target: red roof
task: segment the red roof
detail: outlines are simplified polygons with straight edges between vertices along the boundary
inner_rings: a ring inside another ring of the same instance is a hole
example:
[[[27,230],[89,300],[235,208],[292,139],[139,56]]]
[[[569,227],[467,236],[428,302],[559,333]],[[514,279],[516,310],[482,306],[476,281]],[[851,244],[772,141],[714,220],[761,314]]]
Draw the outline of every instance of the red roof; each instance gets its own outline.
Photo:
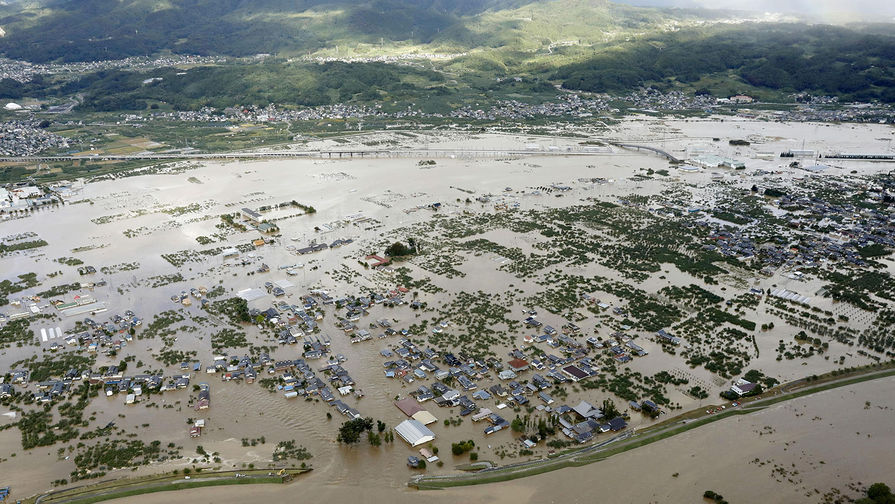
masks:
[[[516,370],[524,369],[528,367],[529,363],[522,359],[514,358],[507,363],[512,368]]]
[[[366,255],[365,259],[368,260],[372,259],[378,261],[371,266],[375,267],[373,268],[386,265],[390,263],[390,259],[384,258],[374,254]]]
[[[411,417],[416,413],[424,409],[419,405],[415,399],[409,397],[399,401],[397,401],[394,403],[403,413],[409,417]]]

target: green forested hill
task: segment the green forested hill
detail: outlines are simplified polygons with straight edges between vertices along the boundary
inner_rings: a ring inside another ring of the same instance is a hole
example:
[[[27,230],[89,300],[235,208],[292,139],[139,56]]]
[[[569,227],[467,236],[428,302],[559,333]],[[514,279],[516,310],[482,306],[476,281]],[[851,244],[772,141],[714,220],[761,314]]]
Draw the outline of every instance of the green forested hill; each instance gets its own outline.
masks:
[[[170,51],[179,53],[242,56],[264,53],[296,55],[328,48],[356,49],[360,44],[380,48],[396,44],[431,50],[467,50],[508,46],[530,49],[569,39],[579,42],[602,42],[617,32],[640,28],[654,29],[666,22],[695,16],[674,15],[657,11],[612,4],[602,0],[366,0],[40,0],[15,2],[0,8],[0,25],[7,33],[0,41],[0,52],[11,58],[38,62],[112,59]]]
[[[139,73],[107,70],[78,76],[41,76],[30,82],[0,80],[0,98],[83,96],[82,110],[139,110],[157,102],[180,109],[214,105],[283,103],[297,105],[384,102],[398,104],[422,101],[432,107],[451,107],[505,95],[536,100],[555,93],[555,84],[573,90],[620,93],[642,85],[727,96],[738,93],[776,95],[797,92],[837,95],[846,99],[895,101],[895,24],[843,27],[801,24],[720,22],[738,14],[720,11],[639,8],[598,0],[19,0],[0,6],[0,25],[7,34],[0,39],[0,55],[35,62],[86,61],[172,53],[235,56],[269,53],[276,56],[264,63],[239,62],[188,70],[158,69]],[[415,53],[453,53],[449,60],[417,62],[414,66],[377,63],[316,63],[288,61],[295,56],[350,57]],[[143,82],[148,76],[161,78],[150,86]]]
[[[895,101],[895,37],[889,35],[864,33],[838,27],[788,24],[731,25],[653,35],[619,45],[576,63],[565,65],[552,74],[552,79],[561,81],[566,88],[598,92],[617,91],[651,83],[678,84],[705,91],[735,83],[773,90],[800,92],[822,91],[856,100],[881,99],[891,102]]]

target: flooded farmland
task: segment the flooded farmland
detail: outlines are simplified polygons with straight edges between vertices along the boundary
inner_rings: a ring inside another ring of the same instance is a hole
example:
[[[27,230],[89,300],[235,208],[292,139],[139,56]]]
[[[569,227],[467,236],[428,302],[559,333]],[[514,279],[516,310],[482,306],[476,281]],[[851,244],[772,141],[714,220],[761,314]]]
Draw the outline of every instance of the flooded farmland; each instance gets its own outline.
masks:
[[[434,166],[415,159],[293,160],[173,166],[166,172],[91,181],[71,193],[65,204],[0,221],[2,237],[33,232],[47,244],[0,255],[3,281],[35,272],[38,284],[10,294],[4,324],[25,320],[34,336],[5,341],[0,352],[0,372],[47,369],[35,364],[79,356],[91,360],[75,375],[126,364],[123,374],[188,378],[188,385],[127,400],[134,387],[88,398],[76,437],[50,443],[77,384],[70,382],[63,397],[41,401],[41,380],[13,384],[21,395],[0,407],[0,426],[11,424],[29,412],[46,410],[54,424],[34,447],[23,449],[21,428],[0,430],[0,471],[21,497],[46,491],[81,468],[105,478],[196,468],[268,467],[279,442],[293,441],[308,450],[313,471],[289,486],[186,490],[182,497],[219,502],[263,496],[288,499],[295,493],[342,498],[362,490],[370,501],[418,499],[408,487],[407,457],[421,455],[400,438],[372,447],[365,436],[355,447],[336,442],[339,426],[347,419],[318,392],[286,399],[287,375],[301,375],[292,365],[274,370],[279,361],[302,359],[314,375],[330,382],[339,366],[353,380],[351,391],[333,396],[347,408],[384,423],[389,431],[408,417],[393,402],[418,395],[419,386],[441,382],[506,420],[507,427],[487,436],[462,404],[418,403],[438,419],[431,425],[442,464],[429,464],[427,474],[446,474],[471,461],[469,454],[452,455],[450,444],[473,439],[478,460],[504,464],[541,457],[580,441],[562,432],[558,407],[611,402],[629,429],[639,429],[682,412],[729,403],[718,396],[751,369],[769,384],[887,360],[887,353],[862,344],[882,325],[880,312],[824,296],[838,263],[814,256],[782,261],[766,272],[752,258],[713,257],[713,267],[695,260],[708,242],[723,233],[749,232],[789,254],[798,236],[778,244],[769,235],[808,228],[788,225],[778,201],[749,194],[752,188],[806,187],[825,177],[843,184],[856,178],[871,187],[888,166],[860,161],[835,161],[823,171],[806,172],[758,154],[801,148],[873,151],[893,135],[887,126],[788,125],[743,121],[720,128],[711,122],[637,120],[615,131],[618,140],[655,143],[659,127],[668,151],[683,158],[710,154],[745,159],[746,170],[720,168],[683,172],[660,157],[618,149],[600,155],[436,159]],[[597,492],[611,502],[695,502],[709,487],[737,500],[819,501],[825,493],[883,478],[893,467],[879,450],[895,435],[886,419],[893,382],[887,379],[798,399],[752,415],[732,418],[586,467],[567,469],[515,482],[421,494],[431,500],[594,502],[582,494]],[[158,441],[170,454],[115,468],[83,465],[85,446],[116,440]],[[132,333],[113,325],[108,343],[93,349],[76,335],[90,332],[85,317],[102,324],[129,311],[141,320]],[[389,244],[416,241],[416,254],[376,266]],[[722,220],[748,199],[761,208],[747,225]],[[673,237],[677,228],[701,240],[692,246],[652,242],[649,233]],[[243,358],[258,362],[257,380],[228,379]],[[507,148],[543,140],[495,135],[477,142]],[[238,321],[218,303],[245,298],[251,320]],[[781,301],[770,293],[785,289],[811,298],[810,305]],[[645,399],[660,402],[656,419],[628,405]],[[519,397],[474,393],[519,384]],[[554,433],[525,445],[519,438],[537,433],[540,420]],[[513,358],[526,362],[511,379],[498,377]],[[537,374],[551,377],[546,387],[522,392]],[[199,409],[199,383],[210,387],[210,407]],[[414,374],[424,358],[450,374],[440,378],[430,368]],[[883,255],[872,271],[892,272],[893,260]],[[730,149],[727,138],[752,138],[752,146]],[[868,295],[871,305],[886,307],[885,291]],[[663,328],[683,340],[672,344],[656,335]],[[569,379],[568,365],[594,372]],[[641,257],[638,247],[648,247],[664,260]],[[634,473],[641,485],[614,485]],[[39,296],[50,288],[78,284],[76,288]],[[302,248],[351,240],[304,254]],[[315,342],[326,342],[323,356],[312,356]],[[189,435],[199,419],[206,421],[199,437]],[[256,222],[247,222],[243,208],[260,214]],[[829,432],[846,433],[837,447]],[[345,330],[356,305],[355,329]],[[69,303],[88,307],[73,316]],[[788,209],[787,219],[810,213]],[[82,266],[93,266],[97,273],[80,274]],[[461,388],[460,375],[476,383]],[[132,499],[155,503],[159,495]],[[297,341],[281,343],[285,331]],[[508,426],[518,416],[521,431]]]

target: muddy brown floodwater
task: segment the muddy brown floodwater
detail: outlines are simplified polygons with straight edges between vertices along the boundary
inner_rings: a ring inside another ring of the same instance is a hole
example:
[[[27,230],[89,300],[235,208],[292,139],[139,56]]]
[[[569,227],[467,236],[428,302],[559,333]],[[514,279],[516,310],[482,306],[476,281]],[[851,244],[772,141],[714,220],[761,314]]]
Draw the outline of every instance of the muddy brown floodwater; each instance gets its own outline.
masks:
[[[527,157],[523,159],[439,159],[432,169],[420,169],[416,159],[308,160],[209,164],[181,173],[131,177],[88,184],[68,205],[0,223],[0,236],[35,231],[48,246],[0,258],[0,280],[35,271],[44,285],[21,293],[29,295],[53,285],[85,280],[76,271],[53,260],[73,256],[94,267],[139,263],[136,269],[95,275],[109,283],[88,293],[109,307],[97,320],[132,309],[148,323],[161,311],[178,310],[197,331],[178,331],[174,349],[197,351],[196,361],[211,363],[210,333],[215,329],[189,320],[206,314],[195,303],[191,308],[172,303],[169,296],[199,285],[225,287],[226,296],[267,281],[291,280],[286,300],[295,303],[309,288],[324,288],[338,296],[358,293],[361,287],[395,288],[393,276],[358,268],[357,261],[369,252],[381,252],[381,241],[394,229],[430,220],[433,212],[418,207],[442,201],[442,214],[455,215],[467,208],[462,200],[484,194],[498,195],[524,210],[574,205],[591,198],[608,200],[625,194],[658,194],[667,182],[629,179],[640,170],[669,168],[664,159],[621,151],[590,157]],[[194,374],[191,383],[210,382],[213,406],[200,414],[188,407],[189,390],[154,395],[152,402],[126,406],[122,396],[98,397],[87,408],[91,429],[111,422],[142,439],[182,445],[184,459],[109,473],[111,477],[153,473],[191,466],[198,446],[221,455],[221,467],[268,463],[277,441],[294,440],[313,453],[311,473],[286,486],[223,487],[129,498],[129,502],[187,501],[225,503],[259,499],[285,501],[436,502],[701,502],[702,491],[712,488],[734,502],[816,502],[833,489],[881,480],[895,473],[892,380],[879,380],[788,402],[758,414],[728,419],[596,464],[502,484],[420,493],[406,488],[406,456],[418,454],[399,439],[392,445],[343,447],[334,442],[342,416],[319,401],[288,400],[257,385],[223,383],[218,375]],[[777,171],[780,160],[759,158],[759,151],[799,148],[818,148],[838,142],[842,150],[879,150],[892,128],[882,125],[783,125],[752,121],[650,121],[635,118],[612,133],[617,139],[658,144],[654,123],[662,122],[664,146],[677,155],[693,149],[749,159],[750,167]],[[367,397],[342,399],[353,408],[393,426],[406,418],[392,403],[417,387],[384,378],[380,350],[397,343],[397,337],[352,345],[336,326],[331,307],[321,327],[332,339],[332,353],[347,356],[345,366]],[[317,214],[278,220],[283,239],[245,255],[252,263],[244,268],[214,255],[176,268],[161,255],[246,243],[258,232],[221,231],[218,215],[293,200],[316,207]],[[0,430],[0,485],[12,484],[17,498],[49,490],[51,481],[69,477],[74,461],[57,456],[58,445],[22,451],[19,429]],[[445,467],[430,467],[430,473],[446,473],[469,458],[450,455],[450,442],[473,439],[483,461],[516,462],[519,443],[508,429],[484,438],[482,425],[467,418],[458,426],[444,426],[441,421],[460,412],[424,404],[440,421],[432,425]],[[500,268],[503,259],[492,254],[465,257],[460,278],[439,277],[414,264],[408,265],[415,278],[429,276],[447,292],[419,296],[436,307],[460,291],[496,294],[528,286]],[[642,335],[637,341],[650,355],[630,362],[629,369],[647,374],[668,369],[709,391],[709,399],[697,400],[680,387],[669,387],[669,398],[687,410],[716,402],[717,393],[730,384],[701,367],[692,369]],[[760,355],[750,365],[784,381],[809,375],[809,363],[801,359],[775,361],[778,333],[757,336]],[[98,354],[95,369],[131,355],[169,376],[179,368],[165,368],[153,359],[163,343],[158,340],[134,340],[115,358]],[[652,293],[669,284],[687,285],[695,279],[670,265],[636,286]],[[829,360],[810,360],[811,374],[836,369],[838,358],[848,356],[847,366],[870,362],[842,346],[830,345]],[[380,318],[398,319],[393,325],[400,329],[422,320],[406,306],[393,309],[377,306],[358,326]],[[0,351],[0,372],[31,355],[52,355],[41,342]],[[354,244],[308,256],[295,256],[289,246],[304,247],[312,239],[353,238]],[[495,229],[481,236],[531,253],[534,239]],[[711,201],[709,172],[675,175],[668,183],[683,182]],[[816,292],[821,282],[802,282],[779,276],[757,280],[764,289],[773,284],[803,292]],[[490,148],[517,147],[539,139],[482,135],[475,143]],[[575,185],[564,198],[531,195],[532,189],[556,183]],[[574,404],[582,398],[598,405],[607,393],[572,389],[564,403]],[[875,173],[884,166],[852,161],[830,173]],[[734,148],[712,142],[722,128],[730,138],[751,138],[754,146]],[[187,418],[205,418],[208,426],[200,439],[189,439]],[[274,360],[300,358],[300,348],[279,346],[270,354]],[[246,330],[251,343],[277,346],[268,334],[251,327]],[[72,330],[77,318],[62,318],[31,326]],[[595,264],[577,268],[575,274],[614,276],[606,267]],[[152,280],[178,273],[185,279],[153,289]],[[542,322],[560,328],[566,319],[540,310]],[[848,308],[818,298],[817,305],[838,315]],[[523,345],[522,333],[495,352],[505,360],[507,348]],[[359,213],[382,226],[344,224]],[[305,265],[289,278],[278,266],[298,263]],[[246,275],[264,261],[272,268],[266,275]],[[348,266],[354,273],[350,281],[329,273]],[[581,177],[611,179],[604,185],[576,183]],[[268,295],[249,305],[264,309],[274,300]],[[244,448],[242,440],[263,437],[266,443]],[[733,183],[745,183],[742,175],[728,171],[724,175]],[[513,304],[508,318],[521,319],[521,306]],[[651,421],[636,414],[630,423],[636,427]],[[198,245],[199,236],[215,237],[212,245]],[[452,137],[443,146],[463,145]],[[494,410],[498,401],[479,401]],[[0,415],[0,426],[14,420]],[[505,449],[513,458],[498,458]],[[855,326],[867,323],[853,316]],[[590,332],[594,322],[581,323]]]
[[[564,469],[515,481],[435,491],[417,491],[383,484],[391,480],[390,469],[384,481],[369,478],[369,466],[346,480],[336,482],[313,472],[286,486],[223,487],[179,492],[176,499],[189,502],[227,504],[259,499],[292,502],[344,500],[374,503],[384,502],[479,503],[509,504],[530,503],[638,503],[701,502],[705,489],[722,494],[729,502],[818,503],[840,491],[853,498],[860,492],[848,489],[865,487],[877,481],[891,482],[895,467],[891,450],[895,443],[895,422],[891,422],[895,406],[895,378],[886,378],[831,390],[782,403],[755,414],[733,417],[582,467]],[[170,501],[171,495],[155,494],[126,499],[133,504],[152,504]]]

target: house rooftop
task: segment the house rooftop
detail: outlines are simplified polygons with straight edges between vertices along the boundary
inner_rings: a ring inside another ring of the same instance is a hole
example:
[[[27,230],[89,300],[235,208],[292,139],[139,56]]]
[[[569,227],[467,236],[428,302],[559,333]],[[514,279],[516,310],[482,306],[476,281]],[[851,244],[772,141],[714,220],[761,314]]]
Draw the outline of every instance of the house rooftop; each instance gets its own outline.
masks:
[[[514,370],[523,370],[527,368],[529,364],[526,360],[518,358],[514,358],[508,362],[508,366]]]
[[[395,406],[403,412],[406,416],[411,417],[420,411],[424,410],[414,398],[409,397],[395,402]]]
[[[243,214],[248,217],[255,220],[259,220],[262,218],[261,214],[255,211],[245,207],[242,210]]]

